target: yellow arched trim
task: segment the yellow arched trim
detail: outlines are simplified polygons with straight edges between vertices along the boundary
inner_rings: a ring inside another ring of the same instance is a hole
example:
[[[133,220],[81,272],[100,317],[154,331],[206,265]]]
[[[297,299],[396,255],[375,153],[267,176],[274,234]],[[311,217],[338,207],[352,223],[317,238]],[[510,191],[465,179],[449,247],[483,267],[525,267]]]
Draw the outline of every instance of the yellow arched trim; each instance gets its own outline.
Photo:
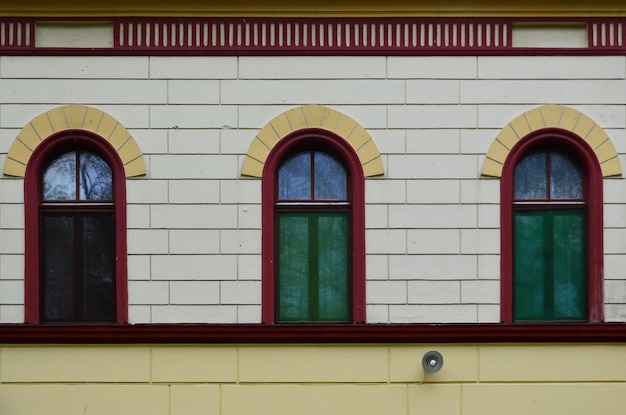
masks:
[[[145,175],[145,167],[141,150],[129,132],[115,119],[109,115],[95,108],[79,105],[68,105],[66,106],[58,107],[39,115],[33,119],[20,131],[9,150],[4,168],[4,174],[7,175],[23,177],[30,157],[35,149],[47,138],[53,134],[64,130],[77,129],[92,132],[104,138],[114,147],[123,163],[126,177]]]
[[[579,136],[590,145],[596,155],[602,171],[603,177],[621,175],[622,169],[615,147],[605,131],[591,119],[584,114],[574,109],[559,105],[545,105],[526,112],[516,118],[503,128],[492,143],[487,153],[487,157],[483,166],[482,174],[488,176],[501,177],[504,163],[509,153],[517,141],[533,131],[545,128],[558,128],[573,132]]]
[[[381,157],[376,145],[366,130],[353,119],[335,110],[319,105],[307,105],[295,108],[279,115],[262,128],[251,143],[242,167],[242,175],[257,177],[261,177],[266,159],[273,148],[279,141],[292,132],[307,128],[317,128],[331,131],[346,140],[356,152],[363,167],[364,177],[376,176],[384,173]]]

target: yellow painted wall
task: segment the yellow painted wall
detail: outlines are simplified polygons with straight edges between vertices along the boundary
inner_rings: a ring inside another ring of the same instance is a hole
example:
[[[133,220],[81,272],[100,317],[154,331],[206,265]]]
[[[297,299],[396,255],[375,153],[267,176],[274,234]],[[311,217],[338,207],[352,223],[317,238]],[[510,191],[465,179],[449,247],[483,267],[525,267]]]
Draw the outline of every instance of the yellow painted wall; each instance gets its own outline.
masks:
[[[57,346],[7,345],[0,347],[0,415],[64,414],[95,415],[195,415],[368,414],[491,415],[512,414],[623,415],[626,404],[626,344],[481,344],[421,345],[201,345]],[[444,367],[439,373],[423,376],[420,361],[425,351],[435,348],[444,355]]]

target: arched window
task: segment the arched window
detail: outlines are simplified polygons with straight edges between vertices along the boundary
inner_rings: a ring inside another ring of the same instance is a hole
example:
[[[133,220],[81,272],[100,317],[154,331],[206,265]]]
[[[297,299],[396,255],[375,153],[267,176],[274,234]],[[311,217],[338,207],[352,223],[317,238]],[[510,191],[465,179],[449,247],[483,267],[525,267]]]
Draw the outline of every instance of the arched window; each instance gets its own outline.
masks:
[[[123,167],[117,155],[107,142],[94,135],[83,132],[65,132],[48,138],[34,151],[26,170],[25,181],[26,237],[26,275],[25,279],[26,303],[26,321],[32,323],[123,322],[127,320],[125,193]]]
[[[349,323],[365,321],[364,270],[364,251],[363,172],[357,157],[344,140],[332,133],[312,130],[305,132],[297,132],[285,138],[272,150],[263,175],[263,322],[268,323],[303,323],[320,322]]]
[[[557,130],[541,130],[521,140],[512,150],[505,163],[502,179],[502,320],[506,322],[602,321],[602,178],[598,162],[593,152],[584,141],[570,133]]]

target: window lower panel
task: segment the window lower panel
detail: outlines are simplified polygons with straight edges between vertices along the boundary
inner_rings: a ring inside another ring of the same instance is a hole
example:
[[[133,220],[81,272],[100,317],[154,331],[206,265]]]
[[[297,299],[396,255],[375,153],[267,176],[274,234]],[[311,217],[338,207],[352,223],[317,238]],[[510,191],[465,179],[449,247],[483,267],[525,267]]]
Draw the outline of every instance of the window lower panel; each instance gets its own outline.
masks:
[[[351,322],[349,247],[349,225],[348,214],[344,212],[295,212],[293,213],[278,213],[277,218],[277,300],[277,322]]]
[[[42,255],[41,268],[41,298],[40,317],[42,322],[115,322],[115,257],[113,217],[111,213],[43,213],[41,220]]]
[[[576,210],[552,210],[520,211],[514,212],[514,321],[586,321],[587,317],[586,275],[587,271],[586,258],[586,214],[583,209]]]

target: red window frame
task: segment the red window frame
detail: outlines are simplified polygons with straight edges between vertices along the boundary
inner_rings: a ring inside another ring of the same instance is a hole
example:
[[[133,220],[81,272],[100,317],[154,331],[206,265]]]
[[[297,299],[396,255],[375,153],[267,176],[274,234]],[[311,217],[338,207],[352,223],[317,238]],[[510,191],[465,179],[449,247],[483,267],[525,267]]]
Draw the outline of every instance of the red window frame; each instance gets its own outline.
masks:
[[[42,198],[42,173],[50,157],[61,152],[66,148],[74,149],[77,142],[81,147],[102,157],[111,166],[113,178],[113,204],[115,228],[115,253],[116,257],[115,272],[115,286],[116,314],[115,323],[126,323],[128,319],[126,220],[126,206],[125,173],[123,164],[114,148],[104,139],[94,134],[81,130],[65,130],[46,138],[33,152],[27,165],[24,180],[25,230],[25,323],[40,324],[40,267],[41,261],[39,215]]]
[[[262,321],[265,325],[276,323],[275,286],[276,281],[275,258],[276,253],[275,240],[275,205],[278,189],[277,177],[280,164],[293,151],[301,149],[326,151],[331,153],[343,162],[348,174],[348,199],[352,205],[351,220],[351,291],[352,323],[366,323],[365,302],[365,247],[364,174],[359,158],[348,142],[334,133],[320,129],[307,129],[294,132],[285,137],[276,144],[270,153],[264,166],[262,183]]]
[[[513,226],[514,178],[514,169],[520,159],[539,146],[548,146],[569,151],[574,154],[581,164],[583,176],[583,196],[587,209],[587,323],[603,322],[603,306],[603,207],[602,172],[596,156],[590,146],[580,137],[571,132],[555,128],[549,128],[535,131],[522,138],[511,150],[505,162],[501,179],[501,321],[505,323],[513,323]]]

